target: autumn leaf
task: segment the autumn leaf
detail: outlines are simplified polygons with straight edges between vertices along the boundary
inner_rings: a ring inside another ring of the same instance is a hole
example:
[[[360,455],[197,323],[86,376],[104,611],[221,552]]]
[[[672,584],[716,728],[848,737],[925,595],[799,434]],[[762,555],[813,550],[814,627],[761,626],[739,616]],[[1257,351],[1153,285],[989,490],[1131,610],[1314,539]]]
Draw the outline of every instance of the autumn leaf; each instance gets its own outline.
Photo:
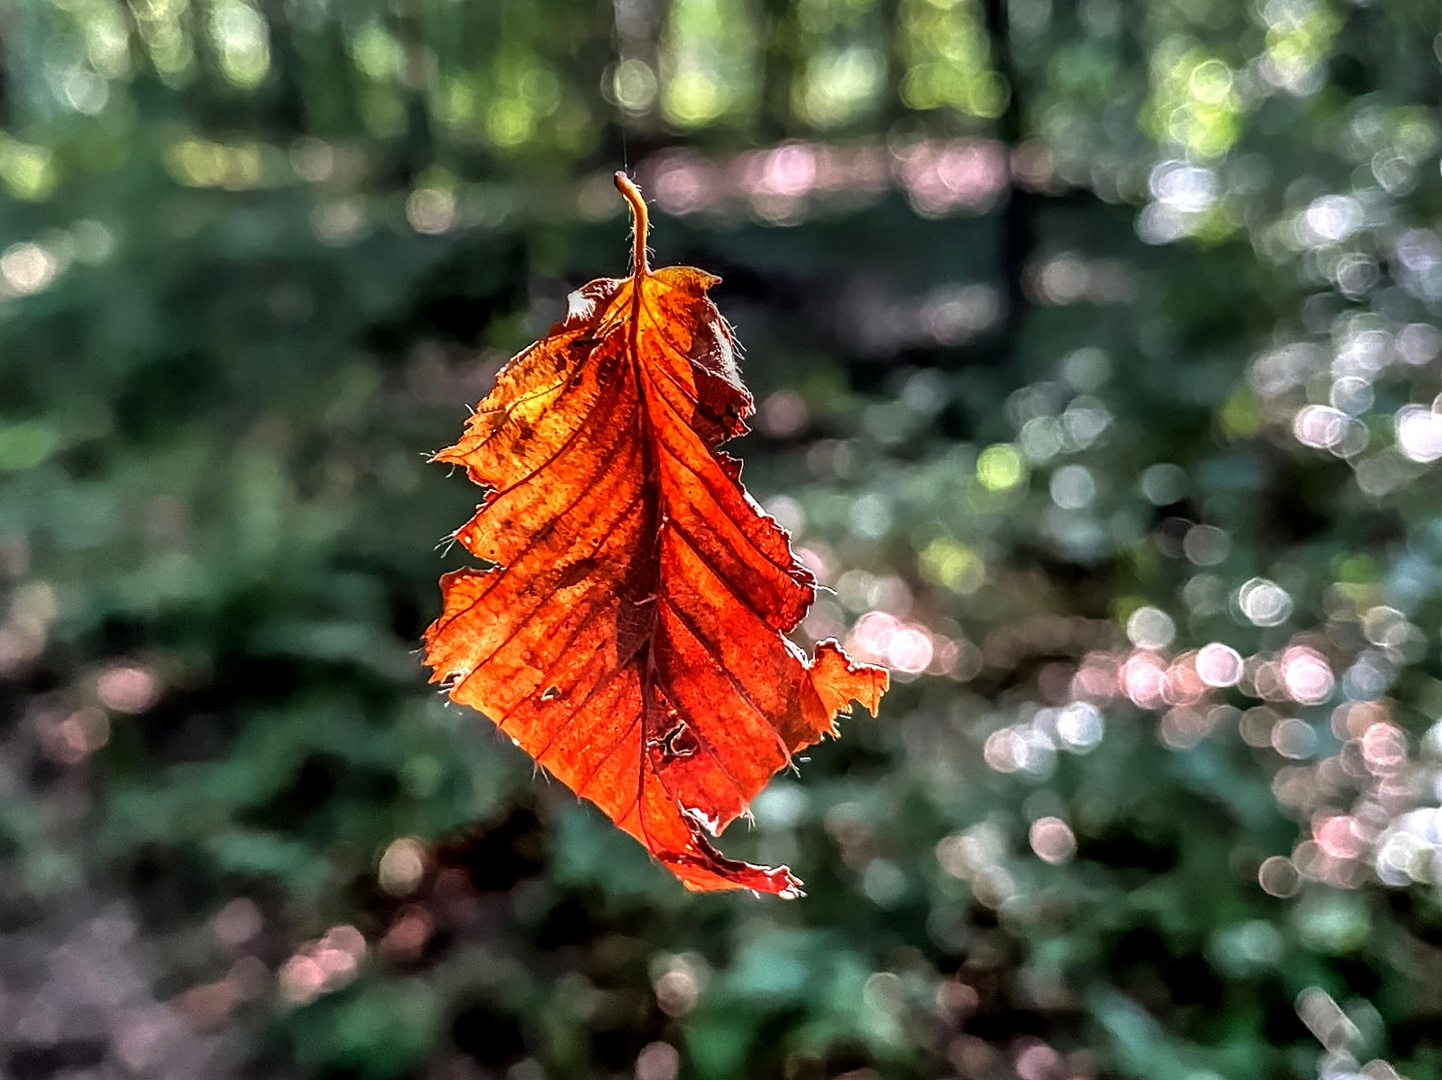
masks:
[[[834,720],[855,699],[874,713],[889,681],[885,669],[852,662],[835,641],[822,642],[811,658],[785,637],[813,602],[815,580],[791,552],[786,531],[761,511],[740,484],[740,463],[717,448],[743,431],[754,405],[738,374],[732,332],[706,293],[719,279],[691,267],[649,268],[646,256],[647,212],[637,188],[620,172],[615,181],[631,207],[635,238],[633,272],[625,279],[596,279],[570,295],[566,318],[504,368],[455,445],[435,455],[435,461],[462,465],[487,492],[475,516],[454,535],[487,568],[459,570],[442,577],[444,612],[426,632],[426,662],[454,700],[477,709],[576,794],[590,800],[693,890],[743,888],[795,897],[802,883],[785,868],[764,868],[725,858],[709,844],[799,750],[836,731]]]

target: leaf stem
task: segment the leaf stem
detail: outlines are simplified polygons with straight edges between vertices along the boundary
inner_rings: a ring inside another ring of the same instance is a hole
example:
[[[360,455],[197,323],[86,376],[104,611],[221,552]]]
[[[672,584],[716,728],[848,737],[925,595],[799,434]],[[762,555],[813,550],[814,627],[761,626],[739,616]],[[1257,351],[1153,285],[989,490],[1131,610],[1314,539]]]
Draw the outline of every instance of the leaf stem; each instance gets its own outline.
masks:
[[[649,229],[649,217],[645,202],[638,187],[623,171],[617,171],[614,175],[615,186],[629,204],[633,221],[633,238],[634,242],[632,276],[638,279],[650,273],[647,255],[647,237]]]

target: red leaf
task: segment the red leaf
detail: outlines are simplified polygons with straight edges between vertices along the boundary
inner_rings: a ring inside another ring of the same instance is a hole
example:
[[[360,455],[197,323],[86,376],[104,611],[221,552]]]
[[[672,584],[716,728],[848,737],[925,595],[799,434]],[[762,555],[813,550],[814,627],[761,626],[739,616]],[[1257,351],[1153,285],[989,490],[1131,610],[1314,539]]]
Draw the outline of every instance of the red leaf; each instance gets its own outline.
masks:
[[[540,765],[602,810],[693,890],[736,888],[798,896],[800,883],[786,868],[769,869],[727,859],[709,844],[797,751],[836,731],[833,720],[854,698],[874,713],[889,680],[885,669],[851,662],[835,642],[823,642],[811,659],[785,637],[813,602],[814,578],[793,557],[785,530],[761,513],[739,482],[740,463],[717,449],[725,439],[742,433],[754,405],[737,372],[733,334],[705,293],[718,279],[691,267],[650,270],[645,259],[647,216],[639,191],[619,172],[616,180],[635,217],[635,262],[629,279],[596,279],[572,294],[566,319],[509,363],[455,445],[434,459],[463,465],[487,493],[476,515],[455,536],[490,568],[458,571],[443,577],[444,612],[426,633],[426,661],[454,700],[484,712]]]

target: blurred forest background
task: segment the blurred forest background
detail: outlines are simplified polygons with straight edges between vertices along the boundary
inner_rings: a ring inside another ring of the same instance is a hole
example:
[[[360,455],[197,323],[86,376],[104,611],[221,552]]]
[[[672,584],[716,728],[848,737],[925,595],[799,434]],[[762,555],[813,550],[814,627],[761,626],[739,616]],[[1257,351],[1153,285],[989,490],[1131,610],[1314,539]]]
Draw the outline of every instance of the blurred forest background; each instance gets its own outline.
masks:
[[[462,1080],[946,1077],[1032,1080],[1442,1077],[1442,476],[1442,172],[1442,14],[1431,0],[9,0],[0,18],[0,1073],[13,1080],[230,1077]],[[791,863],[811,894],[796,902],[688,894],[626,837],[424,681],[417,637],[440,607],[436,578],[464,558],[435,546],[473,510],[479,492],[424,459],[452,439],[504,359],[546,330],[577,283],[627,269],[626,218],[609,176],[626,164],[654,201],[656,263],[691,263],[725,276],[715,296],[744,343],[757,430],[737,444],[751,488],[829,586],[797,638],[837,637],[895,672],[880,719],[861,716],[770,787],[719,846],[730,856]]]

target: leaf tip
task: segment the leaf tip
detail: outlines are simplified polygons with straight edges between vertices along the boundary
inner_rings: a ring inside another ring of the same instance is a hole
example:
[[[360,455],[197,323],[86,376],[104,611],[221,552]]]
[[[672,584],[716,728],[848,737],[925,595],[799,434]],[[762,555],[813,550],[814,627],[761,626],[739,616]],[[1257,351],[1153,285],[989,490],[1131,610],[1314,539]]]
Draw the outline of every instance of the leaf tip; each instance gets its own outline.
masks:
[[[811,666],[813,684],[827,711],[833,716],[852,700],[859,702],[874,716],[878,714],[880,700],[889,688],[889,672],[885,668],[852,660],[833,638],[818,643]]]

